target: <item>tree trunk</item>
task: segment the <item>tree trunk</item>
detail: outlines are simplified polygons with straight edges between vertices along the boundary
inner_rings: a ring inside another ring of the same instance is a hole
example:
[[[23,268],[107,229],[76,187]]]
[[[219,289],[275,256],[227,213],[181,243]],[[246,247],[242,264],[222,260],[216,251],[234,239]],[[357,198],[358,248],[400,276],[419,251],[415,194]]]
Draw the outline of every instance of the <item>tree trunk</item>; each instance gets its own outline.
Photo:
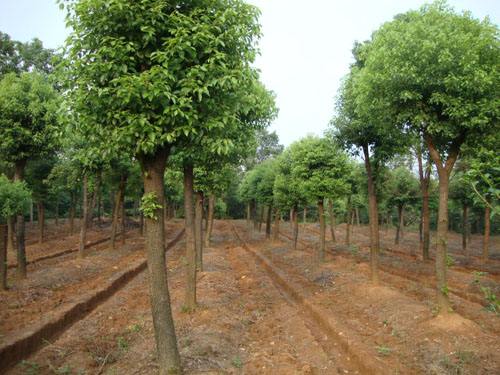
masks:
[[[34,207],[32,199],[30,202],[30,225],[33,226],[34,222]]]
[[[359,209],[358,207],[355,207],[355,213],[357,226],[360,226],[360,222]]]
[[[332,199],[329,199],[328,202],[328,208],[330,220],[330,229],[332,241],[334,243],[336,242],[335,231],[335,224],[336,226],[335,220],[336,222],[334,208]]]
[[[121,189],[118,189],[115,194],[114,201],[112,216],[112,222],[110,239],[112,247],[112,249],[116,249],[116,237],[118,225],[118,215],[121,198]]]
[[[214,194],[210,194],[208,202],[207,223],[205,237],[205,247],[210,247],[211,243],[211,236],[213,228],[214,218],[215,201],[216,199]],[[249,226],[250,224],[250,207],[248,203],[247,204],[247,222]]]
[[[144,216],[142,212],[141,211],[139,218],[140,231],[140,235],[143,236],[144,234]]]
[[[274,215],[275,215],[274,219],[275,223],[274,224],[273,241],[279,241],[279,231],[281,214],[279,208],[275,208],[275,210]]]
[[[125,199],[125,191],[122,191],[121,198],[121,207],[120,205],[121,212],[121,244],[125,246],[126,240],[126,220]]]
[[[261,205],[259,219],[259,228],[258,226],[259,233],[260,233],[262,229],[262,225],[264,218],[264,205]]]
[[[443,166],[440,154],[436,148],[431,137],[425,133],[425,139],[428,146],[429,152],[436,166],[439,179],[439,202],[437,232],[436,262],[437,298],[438,305],[441,313],[447,313],[451,308],[448,296],[449,288],[448,290],[446,271],[448,224],[448,205],[449,183],[449,177],[459,153],[460,146],[463,141],[463,135],[453,141],[450,147],[446,161]]]
[[[83,194],[82,203],[82,215],[80,231],[79,249],[78,256],[79,258],[83,258],[85,254],[84,255],[86,241],[86,237],[88,220],[88,178],[87,174],[84,174],[83,179],[83,183],[82,196]]]
[[[467,245],[467,236],[468,216],[468,208],[467,204],[463,204],[462,226],[462,249],[467,259],[469,258],[469,255]]]
[[[293,209],[293,248],[296,249],[297,249],[298,237],[299,230],[298,219],[298,208],[296,205]]]
[[[15,216],[10,216],[12,217],[7,218],[7,254],[13,254],[15,250],[15,246],[14,241],[15,230],[14,229],[16,220]]]
[[[59,224],[59,203],[58,199],[56,199],[55,206],[55,218],[54,223],[55,221],[55,226],[58,226]]]
[[[100,227],[102,224],[102,192],[100,188],[99,191],[97,193],[97,222]]]
[[[71,193],[71,199],[69,213],[69,214],[70,234],[73,235],[74,231],[74,227],[75,209],[75,194],[73,193]]]
[[[194,310],[196,306],[196,256],[194,218],[193,186],[193,165],[184,165],[184,199],[186,242],[186,280],[185,307],[190,310]]]
[[[484,261],[488,260],[489,256],[489,251],[490,229],[490,210],[489,201],[486,205],[484,216],[484,227],[483,246],[482,257]]]
[[[203,193],[204,192],[198,191],[195,194],[195,240],[196,262],[196,266],[198,271],[203,272],[203,232],[202,228],[203,218],[203,202],[204,198]]]
[[[250,229],[251,223],[251,207],[250,202],[247,202],[246,207],[246,217],[247,225]]]
[[[424,170],[422,156],[422,147],[420,144],[417,148],[417,157],[419,174],[420,186],[422,198],[421,223],[422,227],[422,234],[421,251],[424,262],[430,260],[429,247],[430,249],[430,221],[429,198],[429,185],[430,181],[431,165],[429,161],[427,161],[427,165],[425,171]]]
[[[39,244],[41,244],[44,242],[45,232],[45,209],[44,205],[42,201],[39,201],[37,205],[38,207],[38,215],[39,235]]]
[[[318,258],[320,262],[324,262],[325,258],[325,236],[326,228],[324,212],[324,200],[320,199],[317,204],[318,206],[318,214],[320,226],[320,244],[319,249]]]
[[[350,239],[351,229],[351,217],[352,217],[351,213],[351,209],[349,208],[346,213],[346,238],[345,243],[348,247],[351,243]]]
[[[368,145],[364,145],[363,148],[365,162],[365,166],[367,174],[368,189],[369,207],[370,240],[370,260],[371,280],[374,284],[378,284],[379,280],[378,272],[379,252],[380,242],[379,237],[378,211],[375,185],[369,154]]]
[[[395,244],[399,244],[400,240],[400,237],[402,237],[402,223],[403,207],[402,205],[398,205],[397,209],[398,211],[398,225],[396,230],[395,243]]]
[[[303,210],[303,223],[305,224],[307,221],[307,206],[305,206]]]
[[[24,212],[22,212],[17,215],[16,231],[17,243],[17,275],[18,279],[22,279],[26,278],[27,272],[26,252],[25,247],[25,223]],[[14,181],[18,181],[20,182],[24,180],[24,171],[26,164],[26,160],[21,160],[23,161],[16,162],[15,166]]]
[[[94,210],[96,206],[97,201],[97,197],[99,193],[100,189],[101,181],[101,172],[99,172],[96,176],[96,181],[93,192],[92,197],[88,211],[87,219],[88,223],[87,224],[89,228],[92,228],[93,224],[93,220]]]
[[[272,210],[272,205],[270,205],[267,207],[266,228],[266,239],[270,239],[271,235],[271,228]]]
[[[0,227],[0,290],[7,290],[7,234],[8,230],[6,224],[1,224]]]
[[[160,375],[175,374],[180,374],[182,371],[175,330],[171,309],[166,265],[165,248],[165,230],[162,212],[162,208],[157,208],[152,217],[145,217],[145,239],[150,286],[150,294],[154,329]],[[165,166],[168,155],[168,150],[160,150],[153,156],[139,158],[143,173],[144,195],[156,198],[156,203],[162,207],[164,203],[164,178]]]

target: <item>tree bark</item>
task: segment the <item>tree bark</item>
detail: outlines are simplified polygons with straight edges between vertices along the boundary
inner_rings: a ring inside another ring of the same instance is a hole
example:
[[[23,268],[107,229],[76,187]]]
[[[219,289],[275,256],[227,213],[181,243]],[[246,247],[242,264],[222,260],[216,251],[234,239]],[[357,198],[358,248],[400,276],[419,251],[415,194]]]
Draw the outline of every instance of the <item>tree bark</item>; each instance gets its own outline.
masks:
[[[365,168],[367,173],[369,208],[370,239],[370,261],[371,281],[375,284],[379,283],[378,267],[379,257],[379,249],[380,245],[379,236],[378,211],[376,194],[375,183],[373,175],[371,163],[370,161],[368,145],[364,145],[363,148],[365,163]]]
[[[483,244],[482,255],[483,261],[484,261],[488,260],[489,256],[489,252],[490,230],[490,215],[491,213],[489,204],[486,204],[486,206],[484,216],[484,229]]]
[[[194,196],[195,200],[195,236],[196,265],[198,271],[203,272],[203,232],[202,228],[203,218],[203,202],[204,198],[203,196],[203,192],[197,191]]]
[[[194,218],[193,186],[193,166],[188,164],[184,165],[184,196],[186,243],[186,282],[185,307],[190,310],[194,310],[196,306],[196,256]]]
[[[144,194],[150,196],[156,197],[156,203],[161,206],[155,210],[153,217],[145,217],[145,239],[150,286],[150,291],[153,321],[160,373],[162,375],[182,373],[181,365],[171,308],[166,265],[165,246],[165,230],[162,212],[162,208],[164,204],[164,175],[166,163],[168,156],[168,150],[162,149],[152,156],[143,156],[139,157],[143,174]]]
[[[430,181],[431,165],[429,161],[427,161],[427,165],[424,172],[422,156],[422,146],[419,144],[417,147],[417,158],[419,174],[420,186],[421,193],[422,199],[421,222],[422,232],[422,240],[420,246],[423,260],[426,261],[430,260],[429,247],[430,249],[430,221],[429,198],[429,185]]]
[[[82,203],[82,215],[80,231],[79,248],[78,257],[83,258],[84,256],[87,230],[88,220],[88,177],[85,173],[83,177],[83,181],[82,196],[83,194]]]
[[[398,225],[396,230],[395,243],[395,244],[399,244],[400,240],[400,237],[402,237],[402,229],[403,205],[398,205],[397,209],[398,211]]]
[[[436,262],[437,298],[438,305],[441,313],[447,313],[451,307],[449,300],[448,293],[449,289],[447,283],[446,269],[448,226],[448,205],[449,183],[449,177],[459,153],[460,146],[463,141],[463,136],[458,137],[451,145],[444,166],[439,152],[436,148],[432,139],[428,134],[424,134],[425,139],[428,146],[429,152],[436,166],[439,179],[439,202],[437,232]]]
[[[357,207],[355,207],[355,213],[357,226],[360,226],[359,208]]]
[[[271,235],[271,228],[272,210],[272,205],[270,205],[267,207],[266,227],[266,239],[270,239]]]
[[[215,203],[216,198],[214,194],[210,194],[208,202],[207,223],[205,237],[205,247],[210,247],[211,243],[211,236],[213,228]],[[247,205],[247,222],[249,226],[250,224],[250,208],[248,203]]]
[[[258,226],[259,233],[260,233],[262,229],[262,225],[264,218],[264,205],[261,205],[259,219],[259,228]]]
[[[274,224],[273,241],[279,241],[280,222],[281,216],[280,210],[279,208],[275,208],[274,216],[275,214],[274,221],[275,221]]]
[[[7,290],[8,286],[7,285],[7,232],[8,232],[6,224],[1,224],[0,227],[0,290]]]
[[[468,208],[467,204],[463,204],[462,226],[462,249],[467,259],[469,258],[469,256],[467,244],[467,236],[468,216]]]
[[[298,237],[299,230],[298,215],[298,207],[296,206],[294,206],[293,211],[293,248],[296,249],[297,249]]]
[[[307,221],[307,206],[305,206],[303,210],[303,223],[306,223]]]
[[[90,206],[88,209],[87,219],[88,223],[87,224],[89,228],[92,228],[93,224],[93,220],[94,210],[96,206],[98,193],[99,194],[102,176],[101,177],[101,172],[98,172],[96,176],[96,180],[92,197],[90,204]]]
[[[320,199],[317,204],[318,206],[318,214],[320,226],[320,244],[319,249],[318,258],[320,262],[324,262],[325,258],[325,236],[326,228],[324,212],[324,200]]]
[[[334,243],[336,242],[335,231],[336,221],[333,203],[333,201],[334,200],[330,199],[328,201],[328,208],[330,220],[330,229],[332,241]]]
[[[39,201],[37,205],[38,207],[38,215],[39,235],[39,244],[41,244],[44,242],[45,234],[45,208],[43,202],[44,201]]]
[[[27,274],[26,249],[25,251],[25,223],[24,212],[22,212],[17,215],[16,231],[17,245],[17,275],[18,279],[22,279],[26,278]],[[14,177],[14,181],[18,181],[20,182],[24,180],[24,172],[26,164],[26,160],[23,160],[16,162],[15,167]]]
[[[114,199],[115,202],[113,206],[112,219],[111,232],[110,237],[110,241],[112,246],[112,250],[116,248],[116,238],[118,223],[118,210],[119,204],[121,200],[121,196],[120,195],[121,193],[120,189],[116,191]]]
[[[33,202],[31,199],[30,206],[30,225],[33,226],[34,220],[34,207]]]

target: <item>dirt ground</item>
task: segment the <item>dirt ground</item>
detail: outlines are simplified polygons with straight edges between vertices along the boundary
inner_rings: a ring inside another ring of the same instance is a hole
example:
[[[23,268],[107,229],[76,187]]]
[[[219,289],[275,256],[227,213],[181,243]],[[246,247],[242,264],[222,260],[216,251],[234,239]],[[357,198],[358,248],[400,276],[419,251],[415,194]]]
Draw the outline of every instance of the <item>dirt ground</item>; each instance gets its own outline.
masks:
[[[470,293],[470,299],[451,294],[455,313],[443,317],[435,315],[432,265],[387,251],[382,254],[381,287],[369,284],[366,227],[355,228],[351,248],[328,242],[329,256],[323,265],[316,261],[317,225],[301,226],[299,249],[292,251],[288,224],[282,224],[282,236],[279,242],[265,241],[264,234],[250,230],[244,221],[216,221],[212,246],[204,250],[204,271],[198,275],[198,308],[192,313],[183,308],[185,278],[182,240],[167,252],[169,283],[179,346],[185,372],[190,374],[364,374],[360,366],[336,340],[305,310],[245,248],[244,244],[268,259],[310,303],[319,307],[337,320],[344,328],[340,335],[363,343],[361,357],[384,366],[389,374],[500,374],[500,316],[487,310],[487,304],[474,302],[475,298],[484,303],[481,285],[498,292],[499,282],[494,273],[479,275],[458,265],[451,267],[449,274],[452,288]],[[11,374],[149,374],[157,372],[156,357],[149,300],[148,277],[145,270],[108,299],[37,352],[7,372]],[[73,301],[81,292],[94,288],[144,255],[142,238],[133,229],[128,236],[126,245],[112,251],[107,242],[89,250],[89,255],[81,261],[71,254],[34,264],[28,268],[29,279],[0,295],[0,341],[29,328],[36,320]],[[173,238],[182,226],[181,220],[167,223],[167,238]],[[408,232],[398,250],[404,251],[418,245]],[[337,237],[341,243],[343,228],[339,227]],[[497,266],[493,261],[490,265],[494,271]],[[390,233],[385,242],[390,246]]]

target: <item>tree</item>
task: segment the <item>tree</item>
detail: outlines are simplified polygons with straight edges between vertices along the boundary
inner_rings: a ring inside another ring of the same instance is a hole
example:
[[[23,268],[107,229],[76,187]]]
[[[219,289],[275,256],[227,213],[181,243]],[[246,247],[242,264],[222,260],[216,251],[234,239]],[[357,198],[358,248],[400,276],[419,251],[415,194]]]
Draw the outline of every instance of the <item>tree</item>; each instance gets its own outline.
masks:
[[[392,21],[385,24],[373,35],[360,80],[360,102],[372,104],[377,113],[383,112],[392,119],[394,133],[398,129],[422,133],[439,178],[439,204],[437,238],[436,267],[438,304],[442,313],[450,310],[446,272],[446,255],[447,247],[449,178],[463,143],[472,141],[477,136],[485,136],[498,121],[499,103],[498,93],[500,49],[497,27],[487,19],[480,21],[473,18],[470,13],[457,14],[443,2],[437,2],[398,16]]]
[[[292,177],[300,182],[309,201],[317,203],[320,226],[320,245],[317,256],[320,261],[324,261],[325,257],[325,233],[326,227],[325,223],[324,202],[324,198],[337,199],[346,194],[349,188],[345,177],[348,173],[347,155],[331,139],[312,137],[307,137],[295,143],[291,146],[292,160]]]
[[[245,160],[245,167],[247,170],[252,169],[256,165],[261,163],[268,159],[275,158],[281,154],[284,150],[284,146],[279,143],[279,138],[275,131],[270,132],[266,129],[258,129],[255,134],[255,143],[256,143],[253,154]]]
[[[31,200],[31,195],[24,181],[11,181],[4,175],[0,175],[0,217],[6,220],[18,214],[24,214],[28,208]],[[7,289],[7,249],[2,245],[0,248],[0,289],[3,290]],[[12,220],[8,225],[12,226]],[[3,243],[3,238],[1,240]]]
[[[160,374],[181,373],[181,368],[172,316],[166,275],[163,208],[164,202],[164,174],[167,160],[174,147],[185,145],[185,139],[204,138],[211,130],[222,132],[230,129],[250,110],[246,108],[236,111],[240,96],[231,94],[247,88],[255,78],[250,65],[256,54],[255,42],[260,32],[256,19],[258,14],[255,8],[238,0],[224,0],[188,2],[169,2],[150,0],[130,3],[126,6],[119,0],[88,0],[69,4],[68,24],[73,30],[69,40],[66,68],[73,84],[70,93],[72,110],[80,114],[80,126],[90,129],[104,140],[110,140],[131,152],[140,163],[143,171],[144,191],[141,208],[146,222],[146,242],[153,318],[160,370]],[[215,147],[222,153],[228,144],[222,137]]]
[[[22,73],[18,76],[13,73],[6,74],[0,81],[0,152],[4,160],[10,162],[14,165],[14,180],[22,181],[24,177],[24,171],[27,161],[53,152],[57,146],[58,124],[57,120],[58,102],[58,95],[48,80],[46,76],[35,72]],[[18,255],[18,276],[22,278],[26,277],[26,269],[24,231],[25,227],[23,215],[18,215],[17,220]]]

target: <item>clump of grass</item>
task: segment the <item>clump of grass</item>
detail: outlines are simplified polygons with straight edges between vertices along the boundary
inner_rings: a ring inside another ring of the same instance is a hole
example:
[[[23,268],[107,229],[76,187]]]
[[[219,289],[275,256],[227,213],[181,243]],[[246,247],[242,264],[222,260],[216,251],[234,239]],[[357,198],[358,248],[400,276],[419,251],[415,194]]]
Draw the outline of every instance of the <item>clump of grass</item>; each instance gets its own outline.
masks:
[[[392,349],[388,347],[381,345],[383,346],[377,346],[376,349],[379,355],[386,356],[387,356],[392,353]]]
[[[243,367],[243,363],[240,357],[238,356],[237,356],[232,359],[231,364],[236,368],[241,369]]]
[[[481,287],[481,291],[482,291],[488,304],[487,303],[486,310],[487,310],[496,314],[500,314],[500,301],[492,290],[488,287]]]
[[[40,370],[40,366],[38,363],[26,360],[22,360],[20,364],[23,369],[25,374],[28,375],[34,375],[38,374]]]

